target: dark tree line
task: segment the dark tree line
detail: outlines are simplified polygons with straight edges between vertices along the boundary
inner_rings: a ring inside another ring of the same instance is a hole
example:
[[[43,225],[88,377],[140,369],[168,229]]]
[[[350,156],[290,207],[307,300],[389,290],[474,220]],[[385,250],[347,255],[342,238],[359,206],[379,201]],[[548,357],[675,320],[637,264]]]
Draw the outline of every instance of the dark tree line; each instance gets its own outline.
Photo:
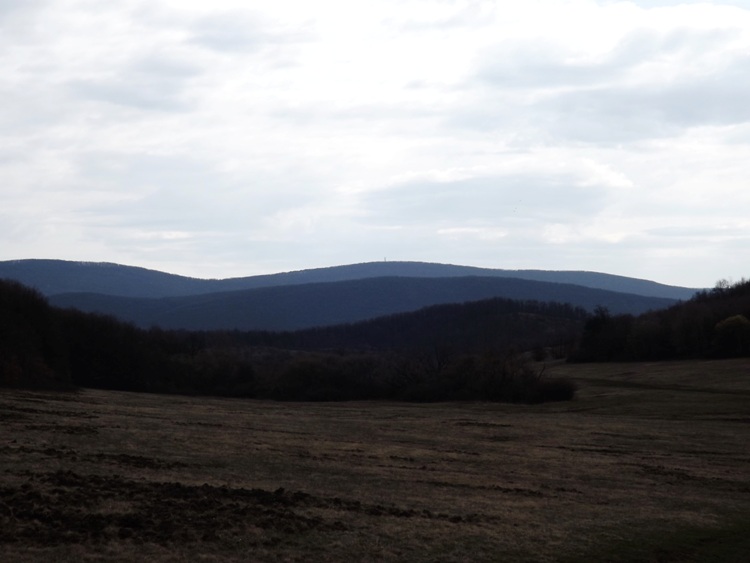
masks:
[[[71,374],[69,365],[67,344],[64,338],[60,315],[48,306],[45,300],[35,291],[14,282],[0,282],[0,382],[6,385],[18,385],[47,386],[65,388],[71,384]]]
[[[616,361],[738,357],[750,355],[750,281],[742,280],[734,284],[722,281],[713,289],[697,293],[692,299],[663,310],[646,313],[640,316],[624,315],[610,315],[606,309],[599,308],[585,324],[579,347],[569,358],[574,361]]]
[[[495,298],[473,302],[430,306],[414,312],[395,314],[355,323],[285,332],[253,331],[192,331],[193,336],[224,345],[229,342],[244,346],[262,346],[306,350],[347,350],[370,351],[413,350],[436,347],[449,348],[458,353],[478,353],[491,349],[505,348],[511,343],[515,348],[530,349],[540,346],[567,346],[576,339],[588,315],[584,309],[567,304]]]
[[[225,331],[199,332],[139,328],[111,317],[51,307],[40,293],[13,282],[0,281],[0,384],[7,386],[67,388],[86,387],[134,391],[234,396],[288,400],[341,400],[380,399],[417,401],[478,400],[530,402],[571,399],[576,389],[570,383],[544,379],[518,350],[530,348],[564,350],[575,337],[587,316],[583,310],[565,305],[497,300],[460,305],[432,307],[414,314],[404,314],[353,325],[282,333]]]

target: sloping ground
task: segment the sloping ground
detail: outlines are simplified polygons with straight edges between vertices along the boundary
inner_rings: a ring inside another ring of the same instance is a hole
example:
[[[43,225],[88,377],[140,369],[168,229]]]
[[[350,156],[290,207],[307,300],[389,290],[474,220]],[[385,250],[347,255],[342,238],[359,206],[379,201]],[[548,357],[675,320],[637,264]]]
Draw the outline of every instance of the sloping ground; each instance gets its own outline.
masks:
[[[521,300],[556,301],[592,310],[600,304],[614,313],[639,313],[672,305],[674,300],[612,292],[573,285],[494,277],[416,278],[390,277],[337,282],[274,287],[242,291],[160,299],[141,299],[89,294],[68,294],[52,296],[49,301],[54,305],[113,315],[142,327],[158,326],[165,328],[200,330],[228,329],[251,330],[292,330],[356,322],[444,303],[458,303],[498,297]]]
[[[480,403],[413,405],[378,403],[294,404],[92,391],[65,394],[0,391],[0,559],[6,561],[148,560],[153,561],[368,561],[742,561],[750,546],[750,363],[747,359],[717,362],[548,366],[547,373],[575,377],[581,387],[576,401],[536,406],[501,405]]]

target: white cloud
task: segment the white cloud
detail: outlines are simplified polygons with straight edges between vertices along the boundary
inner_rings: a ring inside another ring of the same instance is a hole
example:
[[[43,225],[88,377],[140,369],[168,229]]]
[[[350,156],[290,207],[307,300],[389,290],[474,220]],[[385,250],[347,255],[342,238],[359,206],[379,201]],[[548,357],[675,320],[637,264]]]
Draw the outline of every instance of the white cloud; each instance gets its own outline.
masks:
[[[504,238],[508,236],[508,231],[504,229],[492,227],[453,227],[451,228],[442,228],[437,231],[439,235],[455,239],[478,239],[484,241],[496,241]]]
[[[743,2],[615,2],[594,0],[345,2],[260,1],[118,0],[102,4],[73,0],[7,1],[0,3],[0,185],[0,233],[5,241],[0,258],[46,257],[123,262],[191,274],[221,277],[387,258],[441,261],[485,266],[604,270],[686,285],[713,284],[714,278],[747,276],[746,224],[750,203],[746,186],[750,171],[750,8]]]

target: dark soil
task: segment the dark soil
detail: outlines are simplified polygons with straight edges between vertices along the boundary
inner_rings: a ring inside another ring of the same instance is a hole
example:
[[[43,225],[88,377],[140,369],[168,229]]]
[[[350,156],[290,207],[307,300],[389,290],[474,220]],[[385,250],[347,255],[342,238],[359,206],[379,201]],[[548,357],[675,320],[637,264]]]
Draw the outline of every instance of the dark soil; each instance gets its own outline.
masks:
[[[347,499],[318,497],[302,492],[290,492],[281,488],[274,491],[186,484],[173,482],[161,483],[130,480],[117,475],[87,475],[62,470],[48,473],[27,473],[18,487],[0,487],[0,544],[19,542],[26,545],[53,546],[62,544],[106,542],[116,540],[168,545],[177,542],[215,542],[241,535],[258,537],[258,545],[272,545],[285,535],[299,535],[312,530],[332,532],[348,530],[347,513],[396,518],[415,518],[440,520],[452,523],[486,521],[488,517],[475,514],[452,515],[379,504],[367,504]],[[126,464],[131,464],[133,456],[127,456]]]
[[[161,544],[216,541],[255,528],[264,542],[280,534],[299,534],[312,529],[341,530],[347,528],[339,520],[327,521],[318,516],[307,516],[300,510],[308,504],[308,495],[288,493],[281,489],[271,492],[258,489],[236,489],[206,485],[192,486],[176,483],[137,482],[116,476],[82,475],[69,470],[49,473],[30,474],[19,487],[2,487],[0,493],[0,543],[20,542],[28,545],[53,546],[65,543],[85,543],[127,539],[134,542],[147,542]]]

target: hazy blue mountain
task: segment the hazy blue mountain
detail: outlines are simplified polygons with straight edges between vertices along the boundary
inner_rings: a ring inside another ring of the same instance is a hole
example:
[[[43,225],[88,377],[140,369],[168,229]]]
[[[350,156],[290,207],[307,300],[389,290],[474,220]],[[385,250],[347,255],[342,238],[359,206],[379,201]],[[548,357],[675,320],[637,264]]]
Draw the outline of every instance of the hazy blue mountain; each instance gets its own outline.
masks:
[[[16,280],[28,286],[33,287],[48,296],[64,293],[87,292],[130,297],[157,297],[198,294],[213,290],[208,288],[209,281],[180,276],[137,267],[125,266],[109,263],[79,262],[56,260],[42,260],[32,259],[0,262],[0,278]]]
[[[113,296],[147,298],[173,297],[283,286],[389,277],[430,278],[445,278],[475,276],[484,277],[515,278],[552,283],[562,283],[637,295],[682,300],[690,298],[697,289],[666,285],[639,279],[594,272],[571,271],[521,270],[488,269],[464,266],[417,262],[375,262],[220,280],[191,278],[142,268],[106,263],[76,262],[56,260],[18,260],[0,262],[0,278],[12,279],[37,289],[47,296],[69,293],[96,293]]]
[[[466,276],[462,277],[381,277],[332,282],[289,285],[187,296],[158,298],[137,298],[86,293],[53,294],[49,299],[53,305],[110,314],[144,327],[156,326],[200,330],[223,329],[258,330],[291,330],[348,323],[404,312],[442,303],[460,303],[498,297],[521,300],[553,301],[575,305],[591,310],[598,305],[606,306],[614,313],[640,313],[647,310],[664,308],[674,303],[674,299],[652,297],[588,288],[580,286],[503,277]]]

